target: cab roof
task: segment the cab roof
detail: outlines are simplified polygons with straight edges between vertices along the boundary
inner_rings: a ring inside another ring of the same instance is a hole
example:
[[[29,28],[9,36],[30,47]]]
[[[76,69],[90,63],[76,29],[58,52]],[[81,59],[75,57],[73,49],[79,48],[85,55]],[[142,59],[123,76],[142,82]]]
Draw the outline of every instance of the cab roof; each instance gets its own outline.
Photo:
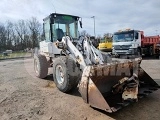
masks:
[[[59,16],[68,16],[76,18],[80,18],[81,17],[77,16],[66,14],[55,13],[51,13],[50,15],[43,19],[43,21],[44,21],[49,18],[56,16],[54,15]]]

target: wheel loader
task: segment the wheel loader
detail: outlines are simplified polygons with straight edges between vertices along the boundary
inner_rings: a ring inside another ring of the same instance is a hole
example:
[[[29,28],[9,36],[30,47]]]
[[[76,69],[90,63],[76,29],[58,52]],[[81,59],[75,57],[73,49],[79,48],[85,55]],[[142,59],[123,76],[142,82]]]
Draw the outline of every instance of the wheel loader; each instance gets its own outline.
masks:
[[[78,30],[78,26],[82,27],[82,18],[77,16],[70,15],[64,14],[52,13],[47,17],[42,21],[44,21],[43,25],[45,40],[40,42],[40,48],[39,53],[34,55],[34,69],[37,77],[41,78],[45,78],[47,76],[49,67],[52,67],[53,71],[53,79],[55,83],[57,88],[62,92],[67,93],[77,87],[84,101],[92,107],[100,109],[110,113],[115,112],[120,109],[128,105],[133,102],[137,102],[141,98],[156,90],[158,90],[159,86],[140,66],[142,60],[141,58],[137,58],[130,60],[112,60],[111,55],[103,53],[94,47],[90,39],[85,36],[80,36]]]
[[[111,38],[107,37],[103,38],[105,39],[100,40],[100,42],[98,46],[98,49],[105,52],[112,52],[112,38],[110,37]]]

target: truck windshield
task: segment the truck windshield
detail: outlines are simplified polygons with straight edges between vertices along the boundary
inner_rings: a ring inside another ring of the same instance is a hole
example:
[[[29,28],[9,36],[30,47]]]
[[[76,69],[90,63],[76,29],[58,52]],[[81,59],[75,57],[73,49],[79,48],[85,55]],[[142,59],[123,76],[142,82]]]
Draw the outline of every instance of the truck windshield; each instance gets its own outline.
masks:
[[[120,33],[115,33],[113,36],[113,41],[116,42],[123,42],[132,41],[134,38],[134,32],[120,32],[122,33],[118,32]]]
[[[60,39],[61,38],[66,35],[70,36],[75,39],[78,37],[78,21],[76,17],[68,16],[56,16],[58,17],[54,18],[54,24],[52,24],[52,28],[53,40],[57,40],[59,37],[60,35]],[[57,35],[57,33],[58,32],[61,34]]]

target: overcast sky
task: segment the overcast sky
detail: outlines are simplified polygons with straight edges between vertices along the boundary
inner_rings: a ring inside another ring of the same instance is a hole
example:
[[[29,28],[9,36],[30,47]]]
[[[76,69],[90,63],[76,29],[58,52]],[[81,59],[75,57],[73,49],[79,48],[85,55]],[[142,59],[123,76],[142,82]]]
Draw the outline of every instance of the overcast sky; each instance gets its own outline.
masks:
[[[44,18],[50,14],[51,13],[55,12],[55,8],[57,13],[62,13],[80,16],[81,17],[83,18],[83,29],[79,30],[86,30],[89,34],[94,35],[94,24],[92,16],[95,16],[96,35],[102,35],[105,33],[112,33],[117,31],[121,29],[131,28],[132,29],[143,30],[146,36],[147,35],[153,35],[160,34],[160,0],[1,0],[0,5],[0,22],[4,22],[7,20],[16,21],[20,19],[28,19],[31,17],[36,17],[42,24]]]

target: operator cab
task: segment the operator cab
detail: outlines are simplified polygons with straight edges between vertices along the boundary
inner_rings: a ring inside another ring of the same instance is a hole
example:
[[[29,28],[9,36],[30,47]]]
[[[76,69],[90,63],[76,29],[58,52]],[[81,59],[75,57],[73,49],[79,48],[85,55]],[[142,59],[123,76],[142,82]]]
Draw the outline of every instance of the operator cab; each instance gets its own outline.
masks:
[[[59,41],[61,41],[63,36],[69,36],[74,39],[77,39],[78,37],[78,22],[80,17],[76,16],[69,15],[63,14],[53,13],[51,14],[42,21],[44,21],[43,26],[45,38],[46,43],[47,42],[54,42],[58,40]],[[80,25],[82,28],[82,24],[80,20]]]

